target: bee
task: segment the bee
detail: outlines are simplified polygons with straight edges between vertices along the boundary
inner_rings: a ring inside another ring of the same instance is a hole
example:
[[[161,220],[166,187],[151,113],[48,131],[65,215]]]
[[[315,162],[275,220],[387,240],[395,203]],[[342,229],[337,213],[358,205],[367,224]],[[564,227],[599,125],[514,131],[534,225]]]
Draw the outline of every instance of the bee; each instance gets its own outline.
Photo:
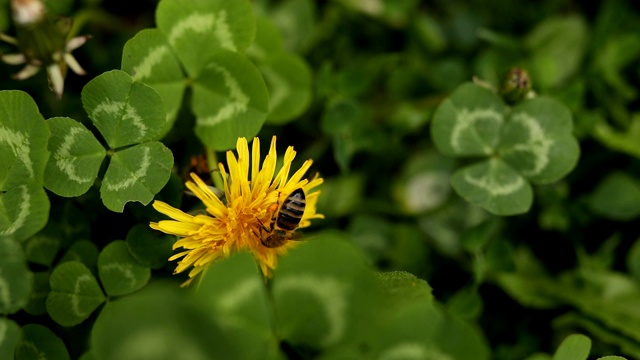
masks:
[[[279,207],[278,211],[275,212],[268,227],[258,220],[261,226],[259,237],[263,245],[268,248],[276,248],[282,246],[289,240],[295,240],[294,231],[298,226],[303,216],[306,204],[306,197],[302,188],[298,188],[290,194],[287,197]]]

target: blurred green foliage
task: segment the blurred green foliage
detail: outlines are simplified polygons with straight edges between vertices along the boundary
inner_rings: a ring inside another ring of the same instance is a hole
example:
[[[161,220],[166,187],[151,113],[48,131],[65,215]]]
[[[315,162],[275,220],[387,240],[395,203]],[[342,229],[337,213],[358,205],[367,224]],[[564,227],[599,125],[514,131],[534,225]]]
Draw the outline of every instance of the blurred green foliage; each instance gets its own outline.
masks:
[[[38,354],[51,359],[259,359],[588,359],[640,358],[640,107],[640,9],[634,1],[487,1],[347,0],[159,1],[45,1],[50,14],[74,18],[73,35],[90,34],[93,39],[73,53],[89,74],[83,78],[69,73],[61,101],[49,90],[44,72],[24,81],[11,79],[15,66],[0,65],[0,283],[0,359],[31,359]],[[257,136],[266,139],[277,134],[279,147],[293,145],[298,152],[294,166],[311,157],[324,180],[317,210],[326,217],[304,233],[307,240],[282,258],[272,280],[265,282],[247,253],[216,262],[188,289],[178,288],[184,277],[171,275],[175,265],[167,262],[175,238],[150,231],[146,224],[162,218],[146,205],[153,197],[190,212],[200,208],[181,186],[195,159],[206,152],[213,166],[240,136]],[[505,75],[513,67],[527,70],[533,91],[512,106],[498,91]],[[451,135],[466,108],[492,110],[501,123],[481,122],[454,142]],[[494,184],[522,183],[523,194],[498,197],[476,180],[485,176]],[[549,166],[540,173],[530,172],[544,141],[561,145],[546,154]],[[14,35],[8,0],[0,0],[0,32]],[[517,114],[533,117],[543,136],[514,125]],[[222,14],[227,27],[204,29],[208,14]],[[19,51],[15,46],[2,42],[0,56]]]

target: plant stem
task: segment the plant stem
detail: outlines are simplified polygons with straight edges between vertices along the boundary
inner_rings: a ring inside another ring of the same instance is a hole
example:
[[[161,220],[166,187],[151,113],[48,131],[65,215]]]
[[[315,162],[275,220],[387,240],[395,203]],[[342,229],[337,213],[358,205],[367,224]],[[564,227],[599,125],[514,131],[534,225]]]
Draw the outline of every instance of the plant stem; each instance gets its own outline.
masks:
[[[214,186],[220,190],[224,192],[224,185],[221,173],[218,168],[218,161],[216,152],[209,147],[205,147],[207,163],[211,176]]]

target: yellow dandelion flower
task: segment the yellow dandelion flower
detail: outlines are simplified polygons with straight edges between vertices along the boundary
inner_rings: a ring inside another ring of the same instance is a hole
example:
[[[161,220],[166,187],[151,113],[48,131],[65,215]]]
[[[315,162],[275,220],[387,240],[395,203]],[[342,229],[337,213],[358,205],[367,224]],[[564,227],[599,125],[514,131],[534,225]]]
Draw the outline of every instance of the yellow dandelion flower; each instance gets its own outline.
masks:
[[[308,160],[290,177],[291,165],[296,153],[292,146],[286,150],[282,167],[276,175],[276,139],[274,135],[269,151],[260,168],[260,145],[258,137],[253,139],[251,158],[246,138],[239,138],[237,142],[237,158],[231,150],[227,152],[228,173],[222,163],[218,164],[224,183],[225,203],[195,174],[191,174],[193,181],[186,182],[186,187],[205,204],[207,215],[191,215],[160,201],[154,201],[153,208],[173,219],[150,223],[150,228],[181,237],[172,247],[184,250],[168,258],[171,260],[180,259],[175,270],[176,274],[191,268],[187,284],[215,260],[238,251],[249,251],[253,254],[260,266],[265,277],[269,277],[277,264],[277,259],[296,243],[285,239],[283,246],[273,247],[266,247],[263,242],[269,234],[280,207],[290,194],[297,189],[302,189],[306,196],[306,204],[298,228],[309,227],[311,219],[324,217],[316,212],[316,204],[320,191],[310,192],[324,181],[316,176],[312,181],[302,178],[312,164],[312,160]]]

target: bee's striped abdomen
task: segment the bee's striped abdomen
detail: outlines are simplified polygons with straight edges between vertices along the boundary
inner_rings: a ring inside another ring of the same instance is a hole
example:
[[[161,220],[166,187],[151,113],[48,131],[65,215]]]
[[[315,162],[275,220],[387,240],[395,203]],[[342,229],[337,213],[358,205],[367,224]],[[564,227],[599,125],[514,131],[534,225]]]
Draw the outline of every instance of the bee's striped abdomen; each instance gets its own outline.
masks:
[[[304,213],[306,202],[305,194],[301,187],[291,193],[285,200],[279,210],[277,217],[276,224],[278,228],[291,231],[297,228]]]

